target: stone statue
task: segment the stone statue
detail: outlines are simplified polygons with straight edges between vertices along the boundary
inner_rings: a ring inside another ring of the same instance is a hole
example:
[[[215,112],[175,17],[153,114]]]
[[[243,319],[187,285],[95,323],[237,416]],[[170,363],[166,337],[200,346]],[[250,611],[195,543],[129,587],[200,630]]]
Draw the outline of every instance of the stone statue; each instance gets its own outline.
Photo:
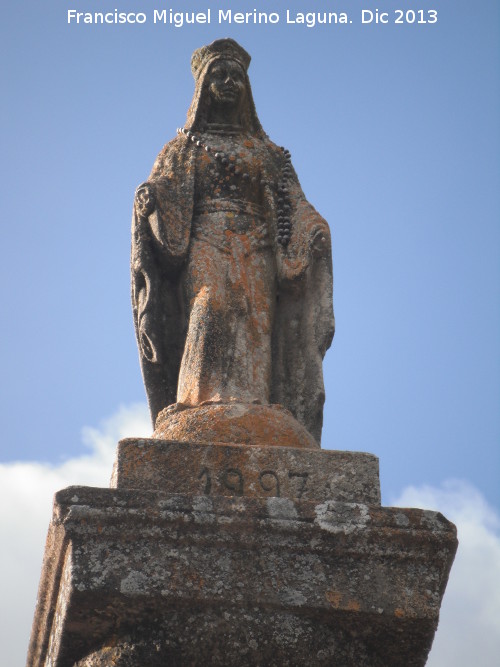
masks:
[[[194,52],[191,62],[196,87],[185,125],[158,155],[148,180],[136,190],[132,236],[132,291],[133,311],[142,370],[156,437],[224,441],[245,440],[249,443],[297,445],[288,432],[295,427],[306,447],[320,446],[324,393],[322,362],[333,336],[331,240],[328,224],[306,200],[294,170],[289,151],[274,145],[266,135],[257,117],[247,72],[251,56],[232,39],[220,39]],[[222,432],[231,418],[238,420],[240,435]],[[221,422],[219,430],[211,430],[215,420]],[[202,436],[204,426],[210,434]]]

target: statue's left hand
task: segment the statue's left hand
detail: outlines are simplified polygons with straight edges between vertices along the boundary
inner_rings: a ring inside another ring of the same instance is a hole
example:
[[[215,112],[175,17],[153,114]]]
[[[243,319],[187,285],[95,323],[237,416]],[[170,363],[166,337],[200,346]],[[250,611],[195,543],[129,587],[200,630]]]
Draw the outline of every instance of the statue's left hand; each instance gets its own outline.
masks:
[[[147,217],[155,210],[156,202],[154,192],[150,184],[146,182],[138,187],[135,194],[135,203],[137,211],[142,217]]]
[[[327,235],[324,231],[320,229],[315,234],[312,241],[312,252],[315,257],[320,257],[326,255],[328,251],[328,240]]]

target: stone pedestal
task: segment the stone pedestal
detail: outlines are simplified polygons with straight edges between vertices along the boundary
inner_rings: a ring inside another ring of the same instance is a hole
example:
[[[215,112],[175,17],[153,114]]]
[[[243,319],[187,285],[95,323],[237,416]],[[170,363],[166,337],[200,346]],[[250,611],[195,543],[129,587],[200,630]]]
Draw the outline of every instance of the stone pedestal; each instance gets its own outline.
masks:
[[[377,459],[369,454],[277,448],[199,445],[153,440],[128,440],[120,442],[111,489],[71,487],[56,494],[28,659],[28,667],[131,667],[232,665],[264,666],[419,667],[425,664],[437,625],[440,605],[457,545],[455,527],[437,512],[380,507]]]
[[[162,410],[157,417],[153,437],[163,440],[186,442],[196,442],[204,444],[237,443],[249,446],[286,447],[305,449],[320,449],[320,445],[300,422],[294,418],[291,412],[278,404],[267,405],[233,402],[228,404],[218,403],[207,403],[193,408],[177,403]]]
[[[250,447],[238,445],[208,445],[150,439],[124,439],[119,444],[111,482],[113,488],[139,489],[212,496],[283,497],[293,499],[337,500],[380,505],[379,465],[377,457],[367,453],[324,450],[314,451],[283,447]]]

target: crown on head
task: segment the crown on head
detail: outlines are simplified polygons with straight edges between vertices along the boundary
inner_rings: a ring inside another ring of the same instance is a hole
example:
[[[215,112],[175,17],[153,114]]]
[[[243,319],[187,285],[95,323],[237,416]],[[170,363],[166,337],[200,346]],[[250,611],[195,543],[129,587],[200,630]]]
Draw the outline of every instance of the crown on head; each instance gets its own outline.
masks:
[[[213,60],[222,58],[236,61],[241,65],[245,72],[247,71],[250,63],[251,57],[236,41],[230,38],[226,38],[217,40],[206,46],[201,47],[194,52],[191,59],[191,70],[196,81],[207,64]]]

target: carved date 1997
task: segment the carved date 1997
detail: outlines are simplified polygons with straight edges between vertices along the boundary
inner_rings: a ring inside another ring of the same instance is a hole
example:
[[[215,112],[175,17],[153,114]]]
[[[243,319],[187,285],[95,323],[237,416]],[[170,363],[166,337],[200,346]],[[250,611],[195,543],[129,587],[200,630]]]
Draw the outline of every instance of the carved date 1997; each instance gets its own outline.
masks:
[[[245,479],[243,473],[237,468],[228,467],[215,472],[204,466],[200,471],[198,478],[202,484],[202,494],[211,495],[214,481],[220,486],[224,496],[229,491],[231,495],[242,496],[255,482],[252,474],[250,479]],[[301,498],[306,493],[309,474],[308,472],[291,471],[281,473],[281,478],[275,470],[265,469],[258,473],[256,481],[258,485],[258,489],[263,491],[271,496],[280,497],[282,486],[286,484],[292,494],[297,498]]]

